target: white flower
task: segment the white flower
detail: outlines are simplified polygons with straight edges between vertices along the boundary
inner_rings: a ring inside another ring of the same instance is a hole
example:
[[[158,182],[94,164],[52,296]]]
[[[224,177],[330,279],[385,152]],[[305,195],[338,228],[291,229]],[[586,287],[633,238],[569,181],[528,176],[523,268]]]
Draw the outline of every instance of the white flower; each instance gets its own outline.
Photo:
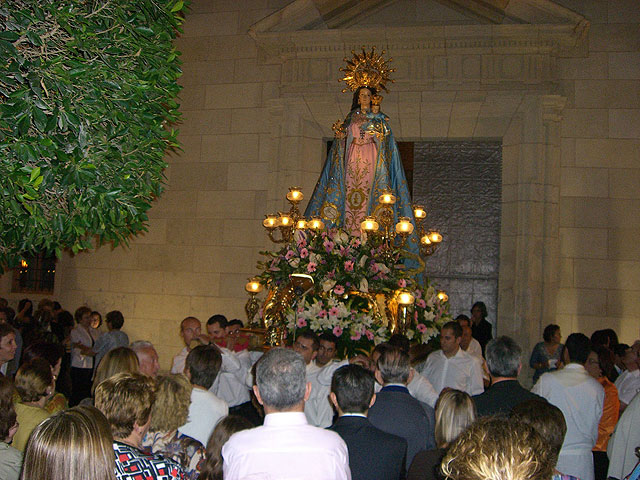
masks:
[[[345,232],[341,231],[339,232],[338,232],[334,239],[337,244],[340,245],[344,245],[348,243],[349,241],[349,237]]]
[[[362,292],[368,293],[368,282],[366,278],[362,278],[359,284],[359,290]]]
[[[322,288],[324,292],[328,292],[329,291],[335,286],[336,282],[335,280],[328,279],[323,282],[322,283]]]
[[[429,311],[425,310],[424,313],[424,318],[425,322],[433,321],[435,318],[435,313],[434,315],[433,311]]]
[[[409,329],[410,330],[407,330],[405,334],[408,339],[411,340],[412,340],[415,334],[415,332],[414,331]]]
[[[296,268],[299,266],[300,260],[299,258],[293,258],[288,261],[288,262],[291,267]]]
[[[318,264],[316,265],[320,264],[320,262],[322,258],[321,256],[315,253],[310,253],[309,258],[309,262],[312,262]]]
[[[388,274],[390,271],[388,267],[385,264],[381,263],[377,263],[377,264],[379,271],[385,274]]]
[[[362,269],[364,267],[367,260],[368,260],[368,256],[364,255],[360,258],[359,265]]]

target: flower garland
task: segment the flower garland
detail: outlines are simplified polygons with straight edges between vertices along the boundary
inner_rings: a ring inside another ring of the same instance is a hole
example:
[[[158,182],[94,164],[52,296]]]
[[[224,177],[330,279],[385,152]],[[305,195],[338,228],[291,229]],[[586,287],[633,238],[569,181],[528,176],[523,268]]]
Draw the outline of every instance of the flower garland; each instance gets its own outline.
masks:
[[[433,286],[419,285],[402,266],[403,251],[399,249],[393,252],[391,266],[380,261],[380,247],[368,245],[365,233],[362,237],[353,236],[339,229],[330,229],[314,235],[303,231],[296,231],[293,242],[276,252],[260,252],[269,258],[258,266],[264,271],[259,277],[262,284],[276,286],[288,284],[290,275],[294,273],[307,273],[315,279],[314,292],[305,296],[295,308],[289,308],[286,313],[286,327],[290,336],[307,329],[317,333],[331,332],[338,338],[337,353],[343,357],[361,353],[368,353],[376,345],[389,339],[391,323],[386,311],[385,298],[390,299],[399,288],[412,292],[415,298],[410,326],[404,334],[415,343],[438,342],[440,327],[451,318],[448,312],[448,303],[441,300]],[[379,316],[371,309],[370,300],[363,298],[362,293],[377,299]]]

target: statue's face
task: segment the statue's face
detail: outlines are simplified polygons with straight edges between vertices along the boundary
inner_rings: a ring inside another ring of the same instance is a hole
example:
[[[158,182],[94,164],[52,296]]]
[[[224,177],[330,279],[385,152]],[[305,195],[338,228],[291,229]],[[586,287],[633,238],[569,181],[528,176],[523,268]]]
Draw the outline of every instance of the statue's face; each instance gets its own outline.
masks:
[[[370,108],[371,102],[371,92],[368,88],[364,88],[359,91],[359,96],[358,96],[360,107],[363,109],[368,108],[366,109]]]

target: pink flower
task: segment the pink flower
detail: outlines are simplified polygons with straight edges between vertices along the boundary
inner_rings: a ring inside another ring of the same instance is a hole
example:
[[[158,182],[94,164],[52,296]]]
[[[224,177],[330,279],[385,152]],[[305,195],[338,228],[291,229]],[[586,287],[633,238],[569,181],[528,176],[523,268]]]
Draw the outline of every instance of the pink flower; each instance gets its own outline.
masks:
[[[309,262],[308,266],[307,264],[307,269],[309,273],[312,273],[316,271],[317,264],[314,262]]]
[[[307,322],[304,318],[300,317],[297,320],[296,324],[298,328],[302,328],[307,326]]]
[[[418,317],[418,313],[416,310],[414,313],[414,321],[416,321],[417,323]]]
[[[405,288],[407,283],[405,279],[400,279],[398,282],[398,286],[401,288]]]
[[[303,258],[307,258],[309,255],[308,249],[303,247],[300,251],[300,257]]]
[[[345,246],[341,246],[339,250],[341,256],[346,256],[349,252],[349,247]]]
[[[330,253],[333,249],[335,245],[334,242],[328,239],[324,241],[323,245],[327,253]]]
[[[336,337],[340,337],[342,335],[343,331],[343,329],[339,326],[335,326],[332,331],[333,333]]]
[[[414,293],[415,298],[422,298],[422,291],[418,289]]]
[[[370,330],[366,330],[365,335],[366,333],[367,338],[371,341],[375,340],[374,339],[374,334]]]
[[[295,254],[292,250],[288,250],[286,254],[285,255],[285,259],[288,260],[292,258]]]
[[[297,243],[298,248],[301,248],[306,247],[307,243],[306,239],[305,238],[301,238]]]
[[[427,331],[427,327],[424,324],[420,323],[418,324],[417,324],[416,328],[419,332],[423,334]]]
[[[338,314],[338,308],[336,307],[332,307],[329,311],[328,313],[330,317],[331,316],[336,317]]]
[[[297,308],[297,312],[299,313],[302,313],[304,310],[304,306],[300,306]]]
[[[344,294],[345,290],[343,286],[340,285],[336,285],[333,290],[336,295],[340,295]]]
[[[354,262],[350,260],[346,261],[345,260],[344,265],[345,271],[349,272],[353,272],[354,268]]]
[[[318,317],[321,318],[325,318],[327,315],[327,311],[323,309],[318,312]]]
[[[370,269],[374,274],[378,272],[379,270],[379,268],[377,264],[378,263],[372,262],[370,266]]]
[[[357,332],[349,338],[351,338],[351,340],[357,341],[361,339],[362,334],[361,332]]]
[[[419,306],[418,307],[425,309],[423,308],[426,308],[426,303],[424,299],[420,299],[415,303]]]

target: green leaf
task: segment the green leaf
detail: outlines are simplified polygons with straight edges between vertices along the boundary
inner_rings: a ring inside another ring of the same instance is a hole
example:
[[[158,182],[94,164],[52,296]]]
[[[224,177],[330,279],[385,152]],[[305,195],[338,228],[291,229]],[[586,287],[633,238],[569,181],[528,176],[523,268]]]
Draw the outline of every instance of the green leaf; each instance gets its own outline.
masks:
[[[179,11],[183,9],[184,5],[184,2],[181,0],[175,4],[171,10],[171,13],[174,13]]]
[[[32,169],[30,175],[30,182],[33,183],[35,179],[39,176],[41,171],[40,167],[36,167]]]

